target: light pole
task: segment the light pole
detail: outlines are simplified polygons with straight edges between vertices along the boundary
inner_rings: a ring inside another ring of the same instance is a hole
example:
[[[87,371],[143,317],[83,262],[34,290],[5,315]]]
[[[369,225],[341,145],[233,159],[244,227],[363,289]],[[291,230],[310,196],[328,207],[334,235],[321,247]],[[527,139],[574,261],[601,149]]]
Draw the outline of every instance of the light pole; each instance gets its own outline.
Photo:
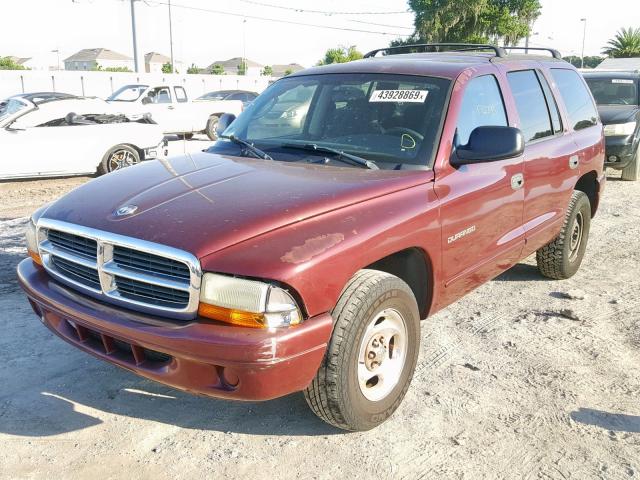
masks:
[[[172,27],[171,6],[171,0],[168,0],[169,25],[170,47],[171,74],[172,72],[173,74],[175,70],[174,65],[173,44],[172,33]]]
[[[133,50],[134,58],[135,72],[138,73],[139,71],[139,64],[137,46],[136,30],[135,19],[135,0],[130,0],[131,16],[132,29],[133,43]]]
[[[243,57],[242,61],[244,73],[245,76],[247,74],[246,53],[246,22],[247,22],[246,18],[244,19],[243,20]]]
[[[581,68],[584,68],[584,50],[586,34],[587,18],[581,18],[580,21],[584,23],[583,28],[582,53],[581,51]]]
[[[52,53],[56,53],[57,55],[57,70],[60,70],[60,60],[59,49],[56,49],[51,51]]]

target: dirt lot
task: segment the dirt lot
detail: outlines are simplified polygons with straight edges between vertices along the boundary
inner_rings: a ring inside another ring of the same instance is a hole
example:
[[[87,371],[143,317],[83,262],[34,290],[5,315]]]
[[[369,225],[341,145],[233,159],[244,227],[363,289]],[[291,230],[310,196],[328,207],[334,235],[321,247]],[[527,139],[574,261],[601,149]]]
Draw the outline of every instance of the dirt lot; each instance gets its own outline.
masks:
[[[329,428],[308,411],[301,393],[266,403],[234,403],[194,397],[156,384],[99,361],[62,342],[40,324],[15,282],[14,267],[24,257],[23,230],[28,212],[88,179],[84,178],[0,184],[0,365],[0,478],[225,478],[508,478],[580,479],[589,478],[638,478],[640,474],[640,211],[640,183],[627,183],[611,178],[601,208],[593,223],[586,259],[578,275],[567,281],[547,281],[537,274],[532,257],[423,323],[421,359],[407,399],[390,421],[367,433],[345,433]]]

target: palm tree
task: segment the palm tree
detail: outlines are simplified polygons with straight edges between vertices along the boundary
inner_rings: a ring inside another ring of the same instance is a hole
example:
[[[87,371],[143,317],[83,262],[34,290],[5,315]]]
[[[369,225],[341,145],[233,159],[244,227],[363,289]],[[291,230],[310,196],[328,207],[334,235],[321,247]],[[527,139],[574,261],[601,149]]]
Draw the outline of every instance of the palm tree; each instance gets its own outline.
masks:
[[[617,32],[614,38],[608,41],[602,52],[610,57],[617,58],[640,57],[640,28],[631,28],[621,28],[621,30]]]

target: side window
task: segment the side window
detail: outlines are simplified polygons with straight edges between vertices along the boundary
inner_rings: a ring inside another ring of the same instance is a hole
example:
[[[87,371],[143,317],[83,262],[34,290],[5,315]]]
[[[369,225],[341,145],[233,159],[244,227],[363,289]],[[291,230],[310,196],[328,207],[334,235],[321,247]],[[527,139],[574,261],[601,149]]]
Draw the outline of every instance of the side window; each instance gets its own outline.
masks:
[[[496,78],[492,75],[485,75],[471,80],[467,85],[465,90],[459,115],[457,129],[457,144],[462,145],[466,144],[472,131],[479,126],[507,126],[508,124],[504,104]]]
[[[175,86],[174,89],[175,94],[177,102],[182,103],[187,102],[187,96],[185,91],[183,87],[179,86]]]
[[[166,87],[161,87],[154,90],[150,91],[148,95],[153,99],[153,103],[160,104],[172,103],[170,90]]]
[[[534,70],[513,71],[507,74],[507,79],[513,94],[521,124],[520,128],[524,136],[525,142],[528,142],[553,135],[550,117],[545,98],[538,78]]]
[[[568,113],[569,120],[574,130],[584,129],[597,124],[598,116],[596,108],[587,88],[576,71],[568,69],[551,69],[552,75],[560,92]]]
[[[537,71],[537,75],[544,92],[551,117],[554,134],[555,133],[562,131],[562,122],[560,117],[558,105],[546,79],[543,74]]]

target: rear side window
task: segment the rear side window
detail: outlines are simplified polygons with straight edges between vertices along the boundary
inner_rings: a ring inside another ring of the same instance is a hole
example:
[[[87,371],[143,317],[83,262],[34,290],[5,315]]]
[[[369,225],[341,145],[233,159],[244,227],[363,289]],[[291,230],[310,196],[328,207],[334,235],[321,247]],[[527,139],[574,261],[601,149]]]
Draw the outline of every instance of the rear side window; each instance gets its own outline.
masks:
[[[493,75],[485,75],[471,80],[466,87],[458,120],[456,145],[462,145],[466,144],[472,131],[479,126],[508,126],[504,104],[497,81]]]
[[[562,123],[559,112],[558,106],[554,96],[544,75],[539,72],[537,72],[538,79],[543,89],[545,96],[547,100],[547,104],[551,118],[554,133],[560,132],[562,129]]]
[[[187,97],[186,92],[183,87],[177,86],[173,88],[176,96],[177,102],[182,103],[187,102]]]
[[[520,128],[523,134],[525,141],[528,142],[553,135],[552,127],[549,113],[543,91],[537,76],[534,70],[525,70],[523,71],[508,72],[507,78],[513,94],[521,123]]]
[[[569,121],[574,130],[584,129],[597,124],[598,116],[595,106],[587,88],[576,71],[567,69],[551,69],[552,75],[567,109]]]

